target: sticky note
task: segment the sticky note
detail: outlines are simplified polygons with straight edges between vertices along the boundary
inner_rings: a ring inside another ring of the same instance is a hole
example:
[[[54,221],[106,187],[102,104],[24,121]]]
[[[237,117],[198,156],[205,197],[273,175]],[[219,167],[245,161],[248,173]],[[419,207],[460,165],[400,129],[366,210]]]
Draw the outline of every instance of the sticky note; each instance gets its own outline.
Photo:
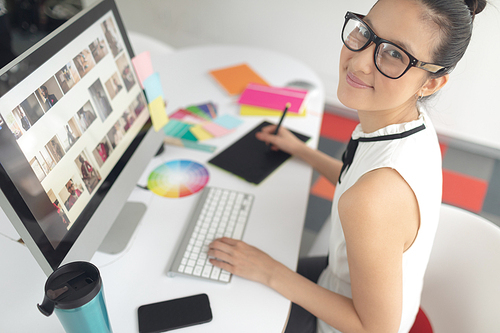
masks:
[[[200,141],[209,139],[213,138],[213,135],[205,130],[202,126],[203,125],[196,125],[192,127],[191,126],[190,130],[193,135]]]
[[[136,56],[131,60],[137,75],[142,88],[144,89],[144,87],[143,83],[148,77],[154,73],[154,72],[149,51],[146,51]]]
[[[303,112],[304,108],[304,102],[308,92],[303,90],[288,88],[273,87],[254,84],[249,84],[240,97],[237,104],[244,105],[253,106],[261,108],[276,110],[282,112],[287,103],[291,104],[288,110],[288,113],[292,113],[299,114]]]
[[[192,127],[192,125],[186,124],[182,122],[172,118],[164,128],[164,131],[165,135],[178,138],[182,137],[185,133],[189,131],[190,127]]]
[[[237,95],[242,93],[249,83],[253,83],[265,85],[269,84],[259,75],[247,64],[241,64],[234,66],[228,67],[210,71],[210,75],[224,88],[229,95]]]
[[[232,131],[227,129],[212,122],[206,124],[205,125],[204,123],[203,128],[215,137],[219,137],[227,134]]]
[[[144,80],[143,85],[144,83],[144,88],[148,102],[150,102],[161,96],[162,99],[164,99],[164,95],[163,92],[159,75],[160,74],[156,72],[151,75],[146,79]]]
[[[214,121],[216,124],[230,130],[234,129],[244,122],[239,118],[229,115],[225,114],[227,115],[222,115],[216,118]]]
[[[155,131],[158,131],[167,124],[169,120],[165,110],[165,106],[163,98],[159,96],[150,103],[149,104],[149,109],[151,118]]]

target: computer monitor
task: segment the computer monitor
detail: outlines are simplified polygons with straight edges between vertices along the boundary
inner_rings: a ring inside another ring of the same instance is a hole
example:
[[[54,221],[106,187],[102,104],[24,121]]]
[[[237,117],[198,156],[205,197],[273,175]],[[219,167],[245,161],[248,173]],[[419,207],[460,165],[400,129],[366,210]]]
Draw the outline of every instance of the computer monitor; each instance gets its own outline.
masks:
[[[152,128],[146,100],[131,63],[134,55],[124,27],[113,0],[105,0],[80,13],[16,59],[0,71],[0,205],[43,270],[47,275],[62,264],[77,260],[89,260],[101,244],[127,200],[147,164],[161,146],[163,135]]]

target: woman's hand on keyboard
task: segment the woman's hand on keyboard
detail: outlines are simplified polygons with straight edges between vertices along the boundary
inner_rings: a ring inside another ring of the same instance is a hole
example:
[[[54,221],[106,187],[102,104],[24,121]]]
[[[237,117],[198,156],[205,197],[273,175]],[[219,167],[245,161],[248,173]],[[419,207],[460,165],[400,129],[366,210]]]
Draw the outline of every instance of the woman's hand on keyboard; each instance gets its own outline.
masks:
[[[213,241],[209,246],[208,256],[215,258],[210,260],[213,265],[221,268],[231,273],[247,279],[269,285],[274,271],[281,264],[262,251],[242,241],[224,237]]]

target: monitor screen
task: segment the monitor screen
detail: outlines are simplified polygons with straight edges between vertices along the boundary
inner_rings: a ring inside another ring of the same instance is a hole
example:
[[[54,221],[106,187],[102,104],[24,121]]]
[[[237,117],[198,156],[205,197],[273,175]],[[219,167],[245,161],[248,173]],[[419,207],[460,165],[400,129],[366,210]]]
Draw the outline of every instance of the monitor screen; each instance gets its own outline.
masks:
[[[129,164],[134,163],[134,153],[139,149],[149,149],[151,157],[162,141],[156,139],[154,147],[143,142],[148,132],[152,132],[147,103],[131,63],[133,52],[113,0],[105,0],[75,17],[0,71],[2,82],[15,82],[0,92],[0,185],[3,195],[0,203],[27,245],[45,260],[53,270],[60,265],[95,218],[99,217],[98,210],[120,210],[127,196],[117,196],[112,192],[130,191],[132,187],[121,183],[137,181],[132,177],[120,177]],[[104,226],[91,228],[93,233],[105,233],[96,238],[102,240],[112,223],[99,221]],[[117,202],[110,201],[103,207],[105,198],[113,195]],[[107,211],[100,218],[114,216]],[[140,177],[140,168],[132,172]],[[82,260],[91,258],[80,258],[77,253],[73,258]],[[95,235],[89,235],[87,239],[95,239]]]

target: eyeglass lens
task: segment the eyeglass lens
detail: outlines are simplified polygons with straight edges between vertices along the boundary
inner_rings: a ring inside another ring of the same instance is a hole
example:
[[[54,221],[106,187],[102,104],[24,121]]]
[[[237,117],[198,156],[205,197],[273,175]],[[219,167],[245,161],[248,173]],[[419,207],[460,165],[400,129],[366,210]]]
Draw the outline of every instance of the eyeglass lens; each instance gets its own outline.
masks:
[[[375,52],[375,63],[378,69],[384,74],[392,78],[396,78],[403,74],[408,67],[410,59],[406,53],[400,48],[392,44],[381,42],[378,46]],[[350,18],[346,23],[343,32],[343,41],[347,47],[353,51],[358,51],[365,47],[370,41],[371,33],[367,26],[362,22],[352,18]]]

